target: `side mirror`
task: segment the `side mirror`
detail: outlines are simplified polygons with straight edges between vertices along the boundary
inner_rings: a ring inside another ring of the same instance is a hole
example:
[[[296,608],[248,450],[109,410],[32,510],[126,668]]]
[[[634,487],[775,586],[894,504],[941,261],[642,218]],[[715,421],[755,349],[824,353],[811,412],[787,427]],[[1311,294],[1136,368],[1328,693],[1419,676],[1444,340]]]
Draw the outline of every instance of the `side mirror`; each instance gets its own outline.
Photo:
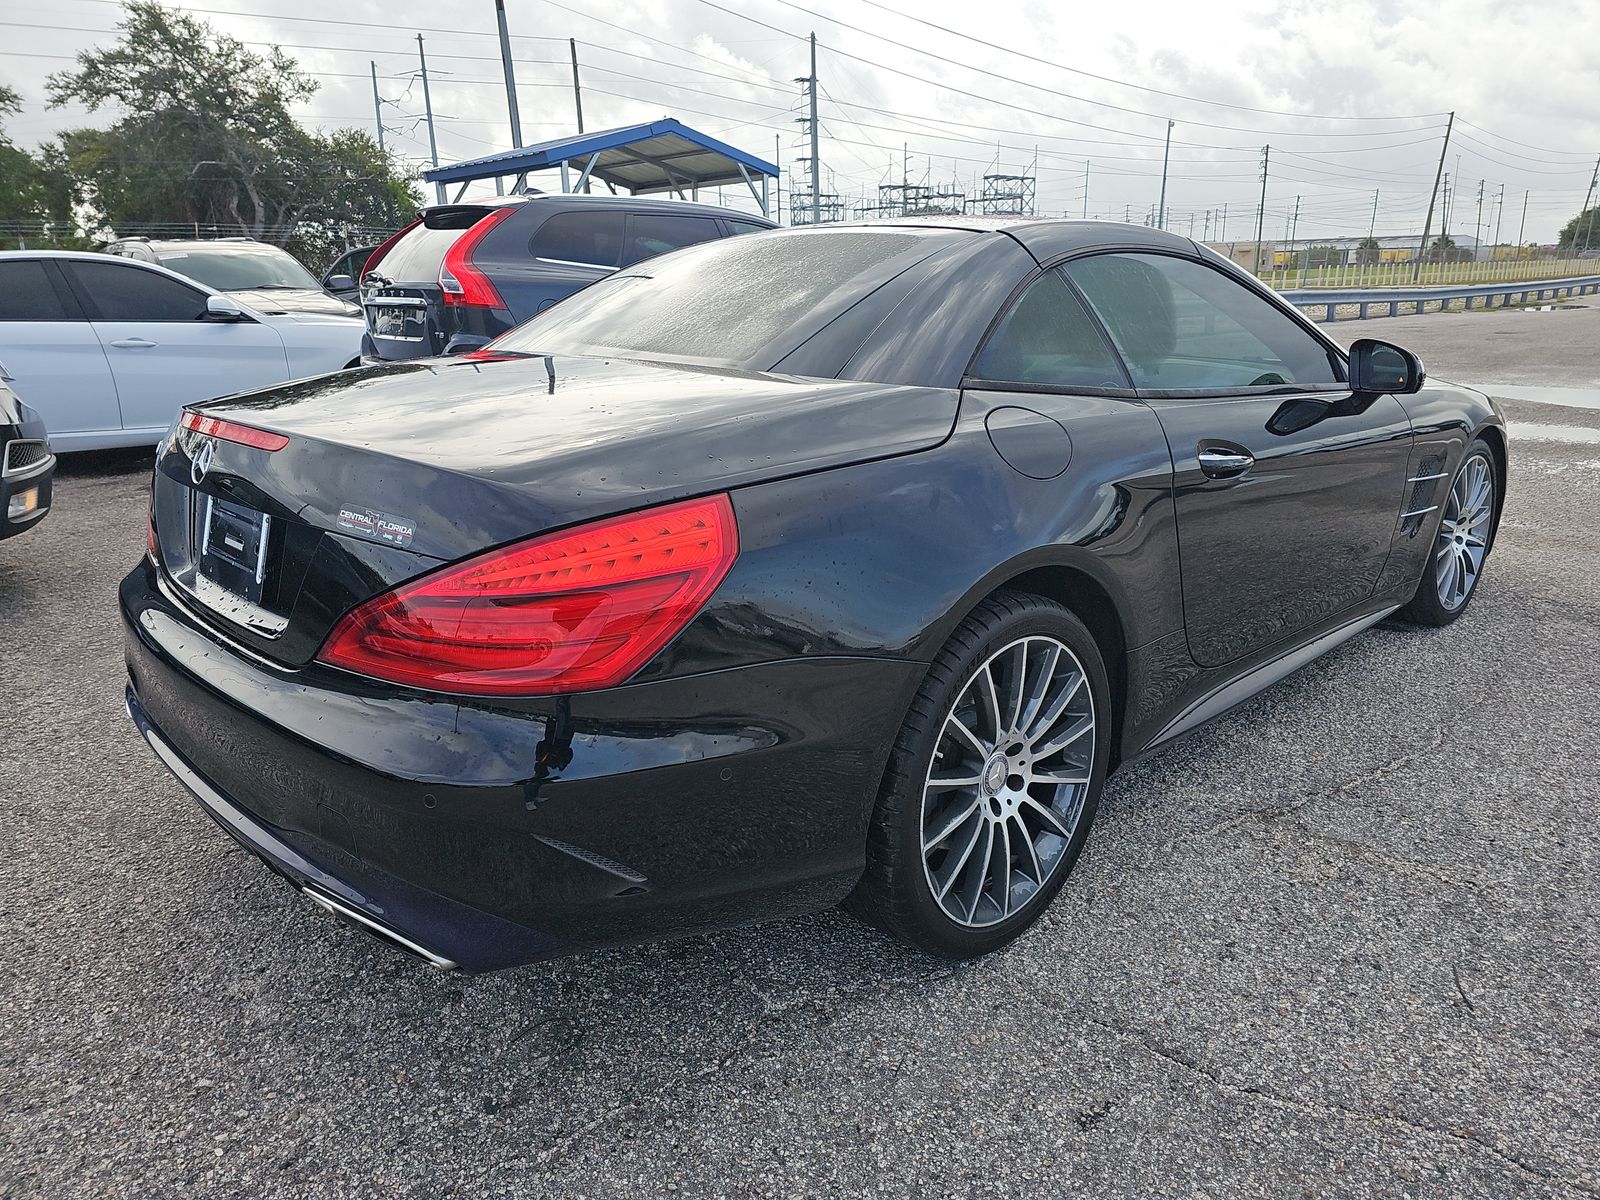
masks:
[[[1426,373],[1420,359],[1416,355],[1397,346],[1373,339],[1359,339],[1352,344],[1349,353],[1350,383],[1355,392],[1409,394],[1419,391],[1426,379]]]
[[[329,276],[323,280],[323,287],[330,292],[349,291],[356,289],[356,284],[353,278],[347,274],[338,274]]]
[[[205,317],[208,321],[223,322],[238,322],[246,319],[246,315],[238,303],[225,296],[212,295],[208,297]]]

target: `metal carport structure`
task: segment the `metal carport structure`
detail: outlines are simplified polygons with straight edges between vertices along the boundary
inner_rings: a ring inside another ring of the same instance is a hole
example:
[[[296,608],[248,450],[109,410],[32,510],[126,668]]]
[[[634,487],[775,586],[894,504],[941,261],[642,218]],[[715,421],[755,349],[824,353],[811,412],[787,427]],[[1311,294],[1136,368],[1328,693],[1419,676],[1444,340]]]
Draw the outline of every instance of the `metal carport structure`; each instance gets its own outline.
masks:
[[[778,178],[778,166],[693,129],[670,117],[652,122],[560,138],[424,171],[424,179],[434,184],[440,203],[446,200],[446,185],[459,184],[455,198],[460,199],[473,181],[493,180],[498,194],[525,192],[529,174],[559,168],[562,192],[587,191],[592,181],[603,182],[612,192],[633,194],[676,193],[681,199],[697,199],[701,187],[745,183],[764,214],[768,213],[768,180]]]

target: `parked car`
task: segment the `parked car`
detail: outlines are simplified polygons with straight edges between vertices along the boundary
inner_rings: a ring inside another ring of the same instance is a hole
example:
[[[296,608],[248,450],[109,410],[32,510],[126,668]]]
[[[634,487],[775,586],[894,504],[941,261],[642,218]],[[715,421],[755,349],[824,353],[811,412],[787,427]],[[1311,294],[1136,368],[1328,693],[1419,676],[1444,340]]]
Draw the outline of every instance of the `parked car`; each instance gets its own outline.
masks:
[[[325,377],[190,409],[155,465],[152,552],[122,583],[130,714],[159,757],[231,834],[325,907],[440,966],[499,968],[575,948],[847,903],[900,938],[942,955],[965,957],[1001,947],[1041,916],[1084,845],[1108,771],[1185,734],[1391,614],[1439,627],[1467,611],[1492,548],[1507,468],[1504,419],[1483,394],[1427,378],[1414,355],[1374,340],[1343,350],[1255,279],[1189,239],[1128,225],[1040,220],[993,230],[917,223],[791,230],[701,245],[616,273],[473,354]]]
[[[56,461],[51,451],[45,423],[39,415],[22,403],[8,385],[13,380],[0,361],[0,541],[31,528],[46,516],[51,506],[53,473]]]
[[[360,276],[368,333],[362,352],[371,359],[394,360],[453,353],[479,346],[608,274],[669,250],[774,227],[769,221],[719,208],[669,200],[541,194],[435,206],[422,210],[417,220],[377,249]]]
[[[358,281],[368,260],[377,249],[378,245],[361,245],[347,250],[337,258],[324,270],[321,280],[321,287],[331,294],[354,305],[358,314],[360,314]]]
[[[362,323],[354,317],[264,312],[159,266],[99,254],[45,251],[0,251],[0,356],[17,380],[17,389],[45,417],[57,452],[152,444],[159,441],[183,406],[196,401],[340,369],[358,362]]]
[[[340,316],[361,316],[360,306],[317,280],[300,262],[282,248],[247,238],[227,238],[200,240],[155,240],[140,237],[119,239],[104,247],[108,253],[166,267],[264,313],[305,313]],[[354,292],[353,280],[347,290]]]

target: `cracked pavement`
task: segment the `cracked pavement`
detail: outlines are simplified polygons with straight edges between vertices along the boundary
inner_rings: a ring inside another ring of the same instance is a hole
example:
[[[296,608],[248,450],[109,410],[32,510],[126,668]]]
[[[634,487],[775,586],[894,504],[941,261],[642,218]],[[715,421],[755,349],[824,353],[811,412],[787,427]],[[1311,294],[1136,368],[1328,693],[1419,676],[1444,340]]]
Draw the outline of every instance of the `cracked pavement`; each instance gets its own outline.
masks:
[[[1,694],[8,712],[0,837],[0,1196],[909,1196],[974,1196],[1567,1197],[1600,1196],[1600,860],[1594,831],[1600,823],[1600,533],[1600,409],[1513,399],[1506,412],[1518,424],[1506,521],[1471,614],[1441,632],[1380,625],[1189,739],[1114,776],[1086,853],[1043,923],[1004,953],[956,967],[903,950],[838,913],[558,961],[491,977],[438,976],[322,916],[218,832],[137,739],[123,715],[114,583],[142,547],[147,455],[93,455],[64,467],[52,516],[35,532],[0,546],[0,605],[9,629]],[[1448,378],[1600,389],[1600,307],[1571,312],[1434,315],[1337,326],[1336,336],[1394,337]]]

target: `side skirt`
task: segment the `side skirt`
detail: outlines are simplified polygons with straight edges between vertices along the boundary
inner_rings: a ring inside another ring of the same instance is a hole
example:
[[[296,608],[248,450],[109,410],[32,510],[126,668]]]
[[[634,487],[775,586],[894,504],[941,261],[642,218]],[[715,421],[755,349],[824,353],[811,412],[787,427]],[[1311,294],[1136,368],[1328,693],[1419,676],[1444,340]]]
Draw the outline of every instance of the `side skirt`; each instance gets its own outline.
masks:
[[[1192,731],[1276,683],[1304,665],[1369,628],[1399,609],[1398,604],[1356,618],[1253,668],[1246,673],[1224,683],[1198,698],[1161,729],[1139,753],[1144,754]]]

